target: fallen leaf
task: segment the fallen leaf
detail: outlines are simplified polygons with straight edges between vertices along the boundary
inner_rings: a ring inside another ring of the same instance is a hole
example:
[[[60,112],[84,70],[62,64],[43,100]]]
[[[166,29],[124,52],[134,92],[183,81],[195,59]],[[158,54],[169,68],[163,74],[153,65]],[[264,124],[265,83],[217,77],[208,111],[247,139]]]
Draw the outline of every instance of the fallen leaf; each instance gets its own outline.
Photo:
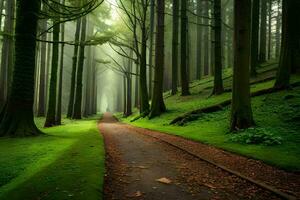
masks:
[[[163,177],[164,178],[156,179],[157,183],[158,182],[166,184],[170,184],[172,181],[170,179]]]
[[[142,196],[142,193],[140,191],[136,191],[136,192],[132,194],[126,195],[128,197],[138,197]]]

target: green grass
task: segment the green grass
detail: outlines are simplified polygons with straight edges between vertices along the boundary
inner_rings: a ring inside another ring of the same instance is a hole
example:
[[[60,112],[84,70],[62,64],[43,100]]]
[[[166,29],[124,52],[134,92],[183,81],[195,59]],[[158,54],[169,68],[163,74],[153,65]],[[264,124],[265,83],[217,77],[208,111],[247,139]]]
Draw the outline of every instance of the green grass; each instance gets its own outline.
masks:
[[[97,128],[96,119],[88,119],[78,121],[64,120],[64,125],[52,128],[42,129],[46,134],[42,136],[27,138],[0,138],[0,199],[59,199],[102,199],[102,189],[104,169],[104,159],[105,155],[104,151],[103,140]],[[43,125],[43,119],[37,119],[36,122],[39,127]]]
[[[168,96],[168,91],[165,95],[165,101],[168,111],[159,117],[149,120],[146,118],[131,122],[129,122],[139,114],[136,110],[132,117],[122,118],[121,113],[115,115],[124,122],[137,126],[160,131],[211,145],[252,158],[261,160],[269,164],[288,170],[300,171],[300,131],[300,119],[300,86],[290,91],[284,91],[252,98],[252,107],[257,129],[253,131],[263,130],[274,135],[282,138],[282,144],[278,145],[270,146],[259,144],[241,144],[230,140],[232,133],[228,133],[229,127],[230,111],[230,107],[218,112],[203,115],[198,119],[183,126],[168,125],[176,117],[193,110],[210,106],[231,98],[231,93],[225,93],[221,95],[210,97],[212,83],[209,77],[205,79],[192,84],[191,96],[183,97],[179,95],[172,96]],[[250,86],[252,92],[273,87],[274,81],[272,80]],[[300,76],[293,76],[291,82],[300,81]],[[230,77],[225,83],[225,87],[229,86],[231,79]],[[292,99],[284,99],[288,95],[293,95]]]

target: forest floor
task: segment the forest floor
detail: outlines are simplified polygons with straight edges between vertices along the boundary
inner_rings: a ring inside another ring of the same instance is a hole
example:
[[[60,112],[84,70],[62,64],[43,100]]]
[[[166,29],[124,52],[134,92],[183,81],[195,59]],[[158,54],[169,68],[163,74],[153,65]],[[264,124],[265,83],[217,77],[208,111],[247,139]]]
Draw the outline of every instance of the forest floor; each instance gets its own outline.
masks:
[[[99,116],[92,119],[86,119],[78,121],[74,121],[65,119],[62,121],[64,125],[51,128],[42,128],[45,118],[38,118],[36,121],[37,126],[46,134],[41,136],[28,138],[0,138],[0,200],[18,200],[51,199],[55,200],[66,199],[80,199],[84,200],[93,199],[102,199],[102,189],[104,170],[104,160],[105,155],[102,137],[97,128],[97,120],[99,120]]]
[[[104,199],[119,199],[117,200],[136,199],[186,200],[193,199],[201,200],[210,199],[222,199],[226,200],[243,199],[281,199],[270,192],[240,177],[226,171],[193,155],[203,157],[228,168],[259,181],[277,188],[286,193],[300,197],[299,189],[300,187],[300,174],[286,172],[267,165],[262,162],[236,155],[213,147],[174,136],[158,132],[136,127],[126,124],[120,123],[110,114],[106,113],[99,125],[100,131],[104,136],[106,151],[106,171],[104,189]]]
[[[246,130],[242,130],[237,134],[233,134],[229,132],[230,111],[230,105],[224,107],[218,111],[209,113],[201,113],[195,116],[191,115],[185,123],[170,125],[171,121],[180,116],[191,111],[219,104],[223,102],[231,99],[231,94],[232,72],[227,68],[223,74],[225,91],[222,95],[215,96],[211,96],[213,81],[213,77],[205,77],[200,81],[195,81],[190,84],[190,96],[180,96],[180,87],[177,95],[171,96],[169,91],[164,94],[167,112],[158,117],[153,119],[143,118],[133,121],[139,114],[137,109],[131,117],[124,118],[122,113],[115,114],[121,121],[135,126],[159,131],[217,147],[232,152],[254,159],[259,160],[282,169],[299,173],[300,169],[300,110],[300,87],[298,86],[286,91],[280,91],[263,95],[252,97],[252,109],[256,126]],[[276,63],[267,63],[258,69],[258,77],[251,79],[251,93],[272,88],[274,84],[274,79],[276,72]],[[291,83],[300,83],[300,76],[293,75],[291,78]]]

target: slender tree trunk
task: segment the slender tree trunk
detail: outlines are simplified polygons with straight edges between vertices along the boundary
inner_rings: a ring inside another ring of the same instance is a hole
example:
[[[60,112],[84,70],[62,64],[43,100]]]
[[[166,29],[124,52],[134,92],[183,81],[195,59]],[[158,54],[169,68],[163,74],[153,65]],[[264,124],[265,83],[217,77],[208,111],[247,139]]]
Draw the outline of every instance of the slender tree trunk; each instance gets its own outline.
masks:
[[[173,21],[172,40],[172,92],[171,90],[172,95],[175,95],[177,93],[178,79],[178,45],[179,21],[179,0],[173,0]]]
[[[283,0],[282,13],[282,32],[281,51],[279,65],[277,73],[275,85],[274,87],[278,89],[290,88],[289,81],[290,83],[290,74],[293,67],[299,70],[300,68],[300,31],[298,26],[296,26],[297,22],[299,24],[300,15],[299,11],[300,7],[300,2],[296,0]]]
[[[214,28],[215,33],[214,34],[214,59],[215,65],[214,63],[215,68],[214,73],[214,85],[213,94],[214,94],[218,95],[223,93],[224,89],[223,87],[222,72],[222,56],[221,39],[222,35],[221,16],[221,0],[215,0],[214,3],[214,17],[215,21]]]
[[[196,79],[199,80],[201,79],[202,63],[202,44],[203,30],[202,26],[198,25],[197,28],[197,46],[196,65]],[[197,0],[197,22],[198,24],[202,24],[203,22],[201,15],[202,15],[202,0]]]
[[[126,118],[127,116],[127,105],[128,107],[127,102],[126,96],[127,92],[126,81],[127,83],[126,79],[126,75],[123,75],[123,91],[124,95],[123,104],[123,114]]]
[[[164,24],[165,19],[164,18],[165,0],[157,0],[157,28],[156,41],[155,66],[155,70],[154,85],[152,101],[150,115],[149,113],[149,118],[152,118],[161,114],[161,113],[166,111],[166,109],[163,98],[163,82],[164,60],[164,30],[165,22]]]
[[[149,89],[149,99],[151,99],[152,95],[152,85],[153,63],[153,47],[154,29],[155,11],[155,0],[150,0],[150,24],[149,39],[150,37],[149,46],[149,71],[149,81],[148,85]]]
[[[34,99],[34,77],[35,65],[36,43],[36,39],[38,18],[36,13],[39,13],[40,7],[40,0],[29,0],[25,1],[21,0],[17,0],[17,9],[15,35],[15,54],[13,78],[11,86],[11,91],[9,95],[8,100],[0,114],[0,136],[28,136],[37,135],[41,133],[34,123],[33,107]]]
[[[261,2],[261,6],[260,29],[260,45],[259,60],[261,63],[266,61],[266,32],[267,10],[267,0],[262,0]]]
[[[272,57],[272,51],[271,53],[272,49],[272,7],[273,3],[272,5],[273,0],[269,0],[268,5],[268,59],[269,61]]]
[[[49,91],[48,106],[45,124],[44,123],[44,127],[51,127],[55,125],[56,125],[55,120],[56,113],[57,93],[57,78],[59,55],[59,44],[57,43],[53,43],[52,50],[52,60],[51,71],[50,86]],[[53,41],[59,41],[60,27],[59,23],[58,25],[54,25],[53,30]],[[56,23],[56,21],[53,22]]]
[[[139,102],[139,81],[138,81],[139,79],[137,75],[135,78],[135,106],[137,109],[140,105]],[[135,66],[136,68],[136,74],[139,75],[139,68],[137,62]]]
[[[147,55],[147,34],[146,23],[146,19],[145,19],[142,26],[142,38],[141,51],[140,70],[139,82],[140,84],[140,112],[141,116],[147,116],[149,113],[149,101],[147,85]],[[144,11],[144,15],[146,15],[147,11]]]
[[[81,39],[79,53],[78,65],[77,72],[76,89],[74,103],[73,113],[72,118],[75,119],[81,119],[82,117],[82,90],[83,82],[82,84],[83,74],[84,59],[85,53],[85,44],[84,44],[86,37],[86,31],[87,21],[86,17],[83,17],[82,20]]]
[[[60,68],[59,72],[58,89],[57,107],[56,116],[56,125],[61,125],[62,106],[62,93],[63,85],[62,87],[63,82],[63,78],[64,60],[64,44],[61,44],[60,59]],[[64,24],[61,24],[61,41],[64,41],[65,28]],[[64,0],[63,3],[64,5]]]
[[[127,76],[127,91],[126,95],[127,101],[126,100],[127,104],[126,111],[126,116],[130,116],[132,113],[132,74],[131,76],[132,68],[132,63],[133,63],[131,59],[128,59],[128,68],[127,70],[128,72],[126,76]],[[131,49],[130,53],[130,57],[134,56],[133,55],[133,51]]]
[[[203,57],[204,61],[204,75],[208,75],[209,73],[209,40],[209,28],[210,27],[206,26],[204,30],[204,53]],[[203,13],[204,17],[209,17],[209,3],[208,1],[204,1],[203,4]],[[203,19],[204,25],[210,25],[209,24],[209,22],[207,18],[205,18]]]
[[[3,38],[2,49],[0,79],[0,109],[2,104],[3,106],[9,94],[9,89],[10,87],[13,68],[13,57],[14,55],[13,50],[14,43],[13,39],[14,29],[14,19],[15,5],[15,1],[13,0],[9,0],[11,1],[6,1],[5,7],[6,13],[4,28],[3,32],[4,32]]]
[[[40,50],[41,58],[40,67],[39,82],[38,101],[38,105],[37,116],[39,117],[43,117],[45,116],[46,98],[45,89],[46,91],[46,68],[47,70],[46,63],[47,43],[43,42],[42,41]],[[44,20],[40,23],[42,23],[42,31],[45,31],[47,28],[47,22],[48,21]],[[47,33],[44,33],[41,37],[42,40],[47,40]]]
[[[231,131],[248,128],[254,124],[252,113],[250,98],[250,92],[249,79],[250,75],[249,71],[250,63],[251,34],[251,0],[235,0],[234,7],[234,19],[235,23],[234,38],[235,43],[234,48],[234,58],[233,81],[232,101],[231,112]]]
[[[75,44],[77,45],[74,45],[74,50],[72,64],[71,82],[70,94],[68,107],[67,116],[69,118],[71,118],[73,113],[74,101],[75,92],[76,76],[77,63],[78,57],[78,53],[79,45]],[[75,43],[78,43],[80,39],[81,21],[81,19],[77,19],[76,26],[75,39]]]
[[[187,4],[186,0],[182,0],[181,3],[181,63],[180,67],[181,81],[182,90],[181,95],[184,96],[190,95],[189,88],[188,78],[187,71],[187,30],[188,32],[187,27]]]
[[[276,39],[275,45],[276,43],[275,51],[275,55],[276,59],[279,58],[280,54],[280,50],[281,34],[281,15],[279,7],[281,4],[280,5],[281,0],[278,0],[277,7],[278,7],[277,9],[276,26],[276,37],[275,41]]]
[[[252,18],[251,37],[251,68],[250,66],[251,76],[254,77],[257,75],[256,69],[259,63],[258,62],[258,46],[259,40],[258,42],[259,34],[259,16],[260,0],[253,0],[252,5]]]

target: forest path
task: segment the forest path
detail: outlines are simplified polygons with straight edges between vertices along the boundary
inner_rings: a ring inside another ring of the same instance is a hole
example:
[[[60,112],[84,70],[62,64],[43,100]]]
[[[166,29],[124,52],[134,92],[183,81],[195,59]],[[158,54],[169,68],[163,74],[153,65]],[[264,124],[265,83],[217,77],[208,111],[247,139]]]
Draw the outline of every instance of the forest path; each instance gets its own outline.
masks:
[[[259,187],[201,160],[194,157],[186,152],[155,138],[147,136],[151,131],[155,134],[163,134],[158,132],[143,129],[120,123],[109,113],[105,113],[103,118],[99,124],[99,128],[104,137],[106,152],[106,171],[104,187],[104,200],[115,199],[121,200],[125,199],[166,200],[187,200],[224,199],[276,199],[278,198],[269,192]],[[169,183],[165,182],[172,181]]]

